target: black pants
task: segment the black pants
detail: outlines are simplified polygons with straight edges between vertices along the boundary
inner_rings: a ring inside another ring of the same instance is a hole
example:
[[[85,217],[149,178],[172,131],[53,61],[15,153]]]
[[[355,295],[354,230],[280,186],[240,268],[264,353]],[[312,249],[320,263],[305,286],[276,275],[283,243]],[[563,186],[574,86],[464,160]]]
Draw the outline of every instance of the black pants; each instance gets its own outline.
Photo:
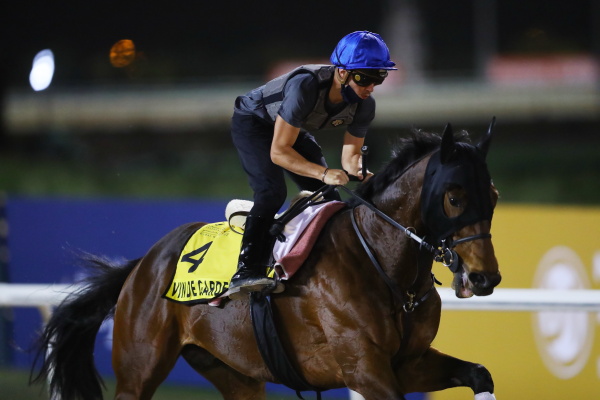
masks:
[[[273,125],[257,117],[242,115],[235,113],[232,119],[231,131],[233,142],[237,150],[244,169],[248,176],[249,183],[254,192],[254,204],[251,214],[272,217],[278,212],[285,201],[287,196],[287,191],[283,168],[273,163],[270,157],[270,152],[274,129]],[[301,131],[293,147],[297,152],[309,161],[327,167],[321,148],[311,134]],[[322,187],[323,183],[319,180],[302,176],[286,171],[299,190],[307,190],[314,191]],[[339,199],[337,192],[332,191],[328,197],[332,199]]]

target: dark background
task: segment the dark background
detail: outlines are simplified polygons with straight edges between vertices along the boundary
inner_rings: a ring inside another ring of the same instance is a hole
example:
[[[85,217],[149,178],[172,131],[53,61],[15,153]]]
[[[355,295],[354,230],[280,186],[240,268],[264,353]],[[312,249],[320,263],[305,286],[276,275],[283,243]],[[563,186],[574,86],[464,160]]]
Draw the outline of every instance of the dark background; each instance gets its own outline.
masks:
[[[428,86],[442,82],[471,85],[482,79],[480,66],[493,56],[598,55],[600,47],[600,2],[593,0],[471,0],[439,1],[435,0],[264,1],[190,1],[174,0],[166,2],[126,1],[17,1],[3,2],[1,7],[0,96],[5,106],[9,92],[31,90],[27,79],[35,53],[48,47],[54,52],[57,68],[48,94],[69,90],[82,93],[95,88],[142,88],[153,91],[176,85],[238,84],[246,89],[248,82],[263,82],[274,67],[283,62],[326,61],[338,40],[350,31],[365,29],[381,33],[390,45],[396,40],[389,32],[405,23],[394,11],[402,4],[414,12],[408,19],[417,31],[409,45],[418,45],[419,71]],[[100,129],[90,132],[40,127],[23,135],[7,130],[3,113],[0,122],[0,187],[9,193],[35,195],[167,197],[249,197],[250,193],[229,137],[227,123],[207,128],[200,125],[175,133],[166,129],[145,129],[132,124],[126,131],[108,133]],[[497,132],[489,161],[492,173],[506,201],[581,204],[600,204],[600,158],[595,150],[600,146],[600,116],[585,119],[542,116],[523,120],[499,114]],[[414,123],[400,119],[394,127],[374,127],[367,141],[374,148],[371,169],[376,170],[388,156],[389,143],[399,135],[406,135]],[[128,68],[114,68],[108,60],[109,49],[118,39],[133,39],[137,52],[135,63]],[[489,120],[464,121],[452,117],[455,127],[478,133],[485,129]],[[336,136],[319,138],[330,160],[338,160],[339,140]],[[403,46],[391,46],[393,60],[410,64],[413,55]],[[440,131],[443,127],[438,122],[416,126],[423,129]]]
[[[139,1],[39,1],[4,2],[2,14],[2,75],[6,86],[26,85],[32,58],[40,49],[51,48],[62,64],[55,77],[55,84],[92,84],[124,78],[120,72],[105,63],[111,45],[122,38],[131,38],[143,54],[145,65],[134,75],[150,81],[165,81],[218,78],[224,76],[262,75],[273,64],[286,59],[327,58],[337,42],[344,34],[361,29],[381,32],[385,24],[394,22],[386,20],[392,0],[360,0],[336,1],[306,0],[301,2],[253,1],[209,1],[193,2],[180,0],[151,2]],[[421,34],[427,54],[425,69],[429,74],[468,73],[475,69],[475,46],[480,37],[474,35],[478,23],[494,27],[493,50],[501,54],[569,53],[598,51],[599,44],[597,4],[595,0],[458,0],[447,2],[435,0],[412,1],[421,18]],[[483,13],[477,5],[482,5],[486,7]]]

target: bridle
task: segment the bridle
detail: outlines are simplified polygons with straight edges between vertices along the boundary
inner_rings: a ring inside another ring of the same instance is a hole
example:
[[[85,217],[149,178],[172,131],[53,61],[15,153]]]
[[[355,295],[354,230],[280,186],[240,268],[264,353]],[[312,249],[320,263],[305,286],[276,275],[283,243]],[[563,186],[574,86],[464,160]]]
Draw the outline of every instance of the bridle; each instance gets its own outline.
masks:
[[[447,267],[453,272],[457,272],[461,264],[457,261],[459,258],[454,248],[460,244],[475,240],[491,238],[491,233],[482,233],[465,237],[455,240],[450,237],[442,240],[439,246],[435,246],[429,243],[424,239],[414,233],[414,228],[408,228],[403,226],[377,208],[371,203],[365,200],[349,189],[344,186],[337,186],[342,189],[363,205],[367,207],[381,218],[402,232],[408,237],[417,242],[421,248],[426,250],[432,253],[436,262],[440,262]],[[358,234],[362,236],[356,228]]]
[[[454,249],[457,245],[475,240],[492,238],[491,233],[480,233],[478,234],[469,236],[454,240],[450,237],[441,241],[441,246],[436,251],[441,251],[444,253],[441,257],[437,254],[434,255],[434,260],[440,262],[445,266],[449,268],[452,273],[457,273],[462,265],[460,258]]]
[[[344,186],[338,186],[385,221],[402,232],[408,237],[418,243],[420,248],[432,252],[434,261],[440,262],[454,273],[458,272],[462,266],[462,260],[454,249],[458,245],[475,240],[491,238],[491,233],[482,233],[465,237],[455,240],[448,238],[441,241],[439,246],[432,245],[422,238],[414,233],[414,228],[408,228],[403,226],[383,212],[377,208],[371,203],[365,200],[349,189]],[[406,296],[403,295],[401,290],[398,286],[386,273],[374,254],[363,235],[358,226],[355,215],[355,206],[350,213],[351,220],[353,228],[366,253],[379,274],[390,290],[393,296],[402,306],[405,312],[411,312],[429,297],[436,281],[432,274],[432,287],[422,296],[415,301],[416,294],[412,291],[406,291]]]

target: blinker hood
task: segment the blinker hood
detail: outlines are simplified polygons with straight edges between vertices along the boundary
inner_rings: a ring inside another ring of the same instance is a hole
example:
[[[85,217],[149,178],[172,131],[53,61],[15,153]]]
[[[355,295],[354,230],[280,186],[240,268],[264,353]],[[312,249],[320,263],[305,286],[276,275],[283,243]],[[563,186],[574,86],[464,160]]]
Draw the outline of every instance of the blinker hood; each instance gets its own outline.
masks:
[[[448,149],[448,144],[442,143],[442,148],[432,155],[427,166],[421,194],[421,207],[422,219],[428,231],[428,235],[438,243],[464,227],[480,221],[491,220],[493,213],[493,207],[490,192],[491,178],[489,174],[485,160],[485,153],[479,147],[475,147],[465,143],[455,143],[452,137],[451,142],[452,149]],[[447,190],[454,186],[460,186],[466,191],[468,202],[463,214],[453,218],[448,217],[444,210],[444,197]],[[448,142],[445,131],[443,141]]]

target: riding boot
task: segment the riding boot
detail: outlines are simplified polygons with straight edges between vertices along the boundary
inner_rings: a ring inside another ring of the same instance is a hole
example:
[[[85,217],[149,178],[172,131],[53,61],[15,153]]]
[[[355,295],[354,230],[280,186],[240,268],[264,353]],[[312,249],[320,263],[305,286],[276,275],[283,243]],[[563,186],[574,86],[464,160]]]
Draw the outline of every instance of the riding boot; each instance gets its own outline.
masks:
[[[261,291],[270,287],[275,288],[276,284],[275,280],[266,276],[268,266],[270,265],[273,248],[275,241],[275,237],[269,234],[269,230],[273,223],[273,219],[257,215],[248,215],[246,220],[244,233],[242,239],[241,252],[239,258],[237,271],[231,280],[229,288],[229,294],[232,299],[239,298],[247,293],[257,291]]]

